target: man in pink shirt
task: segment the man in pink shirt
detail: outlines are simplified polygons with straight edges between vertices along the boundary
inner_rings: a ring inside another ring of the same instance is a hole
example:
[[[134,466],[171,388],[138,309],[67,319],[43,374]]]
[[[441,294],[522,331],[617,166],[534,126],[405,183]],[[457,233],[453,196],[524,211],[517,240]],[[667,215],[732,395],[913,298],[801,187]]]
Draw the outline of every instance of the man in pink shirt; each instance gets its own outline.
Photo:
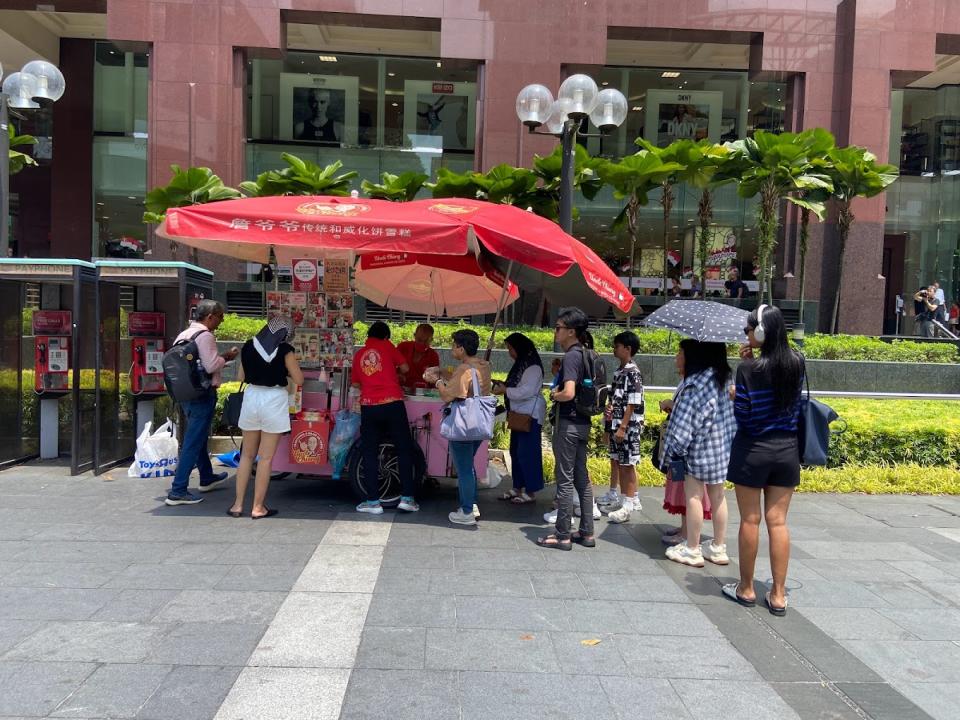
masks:
[[[203,367],[211,377],[211,388],[205,395],[181,404],[186,423],[183,435],[183,443],[172,487],[165,500],[167,506],[198,504],[203,498],[187,490],[192,469],[197,466],[200,477],[199,492],[206,492],[222,484],[227,478],[227,472],[214,474],[207,447],[207,443],[216,404],[216,389],[220,384],[220,372],[225,365],[236,357],[239,351],[236,347],[218,355],[214,332],[223,321],[224,309],[220,303],[212,300],[203,300],[198,304],[196,319],[176,338],[175,343],[192,339],[196,342]]]

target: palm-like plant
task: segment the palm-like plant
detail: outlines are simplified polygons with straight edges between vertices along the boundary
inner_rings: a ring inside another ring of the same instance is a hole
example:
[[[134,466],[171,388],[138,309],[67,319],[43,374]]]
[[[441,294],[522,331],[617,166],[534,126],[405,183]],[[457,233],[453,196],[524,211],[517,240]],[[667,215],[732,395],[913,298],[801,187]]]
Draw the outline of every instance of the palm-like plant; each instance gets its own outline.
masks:
[[[351,180],[357,176],[357,171],[350,171],[339,175],[335,174],[344,166],[338,161],[323,167],[288,153],[282,153],[281,158],[288,166],[280,170],[270,170],[258,175],[255,181],[246,181],[240,184],[239,188],[245,196],[255,197],[292,195],[325,195],[344,196],[349,195]]]
[[[832,196],[838,207],[838,218],[837,222],[839,249],[839,265],[840,269],[831,317],[831,332],[838,333],[839,308],[842,285],[842,275],[844,256],[849,233],[855,217],[851,209],[852,202],[856,197],[870,198],[881,193],[898,178],[898,169],[892,165],[878,163],[876,156],[864,148],[857,146],[851,146],[842,148],[833,148],[828,154],[829,162],[825,170],[832,182]]]
[[[362,191],[370,198],[383,199],[401,202],[414,200],[417,194],[429,178],[426,174],[413,172],[405,172],[399,175],[383,172],[381,177],[382,183],[373,183],[364,179],[361,184]]]
[[[10,122],[7,129],[9,140],[9,175],[13,175],[19,172],[28,166],[37,166],[36,160],[29,154],[19,151],[13,149],[14,147],[37,144],[37,139],[30,135],[17,135],[12,122]]]
[[[833,136],[827,131],[819,128],[796,133],[771,133],[758,130],[753,137],[728,143],[731,154],[730,171],[738,173],[740,180],[737,193],[742,197],[749,198],[759,195],[758,218],[758,254],[760,265],[760,298],[772,303],[772,260],[779,230],[779,208],[781,200],[786,199],[802,207],[806,201],[790,194],[818,189],[832,189],[830,178],[810,159],[819,157],[834,144]]]
[[[143,222],[149,224],[158,224],[162,222],[168,209],[172,208],[238,198],[242,194],[237,190],[225,185],[220,178],[208,167],[192,167],[185,170],[175,164],[171,165],[172,179],[167,185],[154,188],[145,195],[145,211],[143,215]]]

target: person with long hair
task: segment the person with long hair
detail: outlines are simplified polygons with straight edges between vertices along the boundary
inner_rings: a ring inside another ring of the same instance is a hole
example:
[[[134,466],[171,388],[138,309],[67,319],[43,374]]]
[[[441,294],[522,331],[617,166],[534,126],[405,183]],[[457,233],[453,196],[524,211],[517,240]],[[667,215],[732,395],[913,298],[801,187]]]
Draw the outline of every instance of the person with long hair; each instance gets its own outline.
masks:
[[[294,334],[294,324],[289,316],[272,317],[256,336],[244,344],[240,352],[241,364],[238,372],[239,380],[246,382],[238,425],[242,432],[243,439],[236,478],[236,494],[234,503],[226,513],[233,517],[240,517],[253,463],[257,461],[251,517],[255,519],[275,516],[279,511],[267,507],[265,501],[271,475],[272,463],[280,438],[291,429],[287,388],[288,380],[295,385],[303,385],[304,377],[291,341]]]
[[[800,462],[798,434],[804,367],[803,357],[789,346],[786,327],[781,311],[774,306],[760,305],[748,318],[744,331],[748,339],[739,352],[742,359],[736,374],[735,414],[738,426],[731,454],[727,480],[734,484],[741,521],[739,536],[740,581],[723,586],[723,594],[745,606],[755,606],[754,573],[758,547],[762,495],[764,517],[769,537],[772,586],[765,596],[765,603],[772,614],[779,616],[786,614],[787,600],[785,586],[789,559],[790,541],[786,518],[793,492],[800,482]],[[760,359],[754,357],[754,349],[760,349]]]
[[[719,565],[729,564],[725,540],[728,513],[724,491],[731,445],[736,428],[727,382],[731,372],[724,344],[704,342],[687,339],[680,342],[680,350],[683,354],[683,379],[678,390],[668,422],[662,450],[664,463],[668,469],[670,482],[683,482],[686,505],[686,541],[668,548],[665,556],[674,562],[695,567],[703,567],[704,559]],[[701,533],[704,515],[702,499],[705,488],[712,507],[713,538],[705,553],[701,548]]]
[[[502,495],[501,499],[517,504],[535,503],[535,494],[544,488],[541,433],[546,411],[546,405],[542,392],[544,370],[541,358],[532,340],[522,333],[512,333],[503,341],[514,362],[504,383],[494,382],[493,393],[504,394],[509,417],[516,419],[510,435],[510,448],[513,488]],[[523,424],[529,424],[528,429],[521,429]]]

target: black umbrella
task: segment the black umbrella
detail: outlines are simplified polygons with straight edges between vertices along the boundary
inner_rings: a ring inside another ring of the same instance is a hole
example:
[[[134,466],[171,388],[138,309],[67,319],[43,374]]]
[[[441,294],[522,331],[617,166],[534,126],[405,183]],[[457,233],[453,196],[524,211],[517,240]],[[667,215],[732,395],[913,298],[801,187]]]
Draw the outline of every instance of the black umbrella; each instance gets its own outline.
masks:
[[[746,341],[743,330],[750,312],[733,306],[711,301],[679,299],[670,301],[643,320],[645,325],[667,329],[702,342],[736,343]]]

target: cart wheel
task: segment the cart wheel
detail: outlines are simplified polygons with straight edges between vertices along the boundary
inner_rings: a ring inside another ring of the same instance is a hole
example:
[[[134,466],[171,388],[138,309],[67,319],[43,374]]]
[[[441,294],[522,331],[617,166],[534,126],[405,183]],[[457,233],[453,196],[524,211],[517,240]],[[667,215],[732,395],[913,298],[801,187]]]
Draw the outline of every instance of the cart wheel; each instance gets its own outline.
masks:
[[[398,463],[393,444],[388,442],[381,444],[379,448],[380,470],[379,474],[380,500],[385,507],[394,507],[399,504],[401,490],[399,480]],[[351,447],[347,461],[347,475],[354,493],[359,502],[367,498],[367,494],[363,478],[362,455],[359,441]],[[415,444],[413,448],[414,480],[418,493],[422,486],[426,468],[426,463],[421,449]]]
[[[271,480],[274,481],[284,480],[290,476],[290,471],[282,471],[284,472],[279,472],[271,474]]]

